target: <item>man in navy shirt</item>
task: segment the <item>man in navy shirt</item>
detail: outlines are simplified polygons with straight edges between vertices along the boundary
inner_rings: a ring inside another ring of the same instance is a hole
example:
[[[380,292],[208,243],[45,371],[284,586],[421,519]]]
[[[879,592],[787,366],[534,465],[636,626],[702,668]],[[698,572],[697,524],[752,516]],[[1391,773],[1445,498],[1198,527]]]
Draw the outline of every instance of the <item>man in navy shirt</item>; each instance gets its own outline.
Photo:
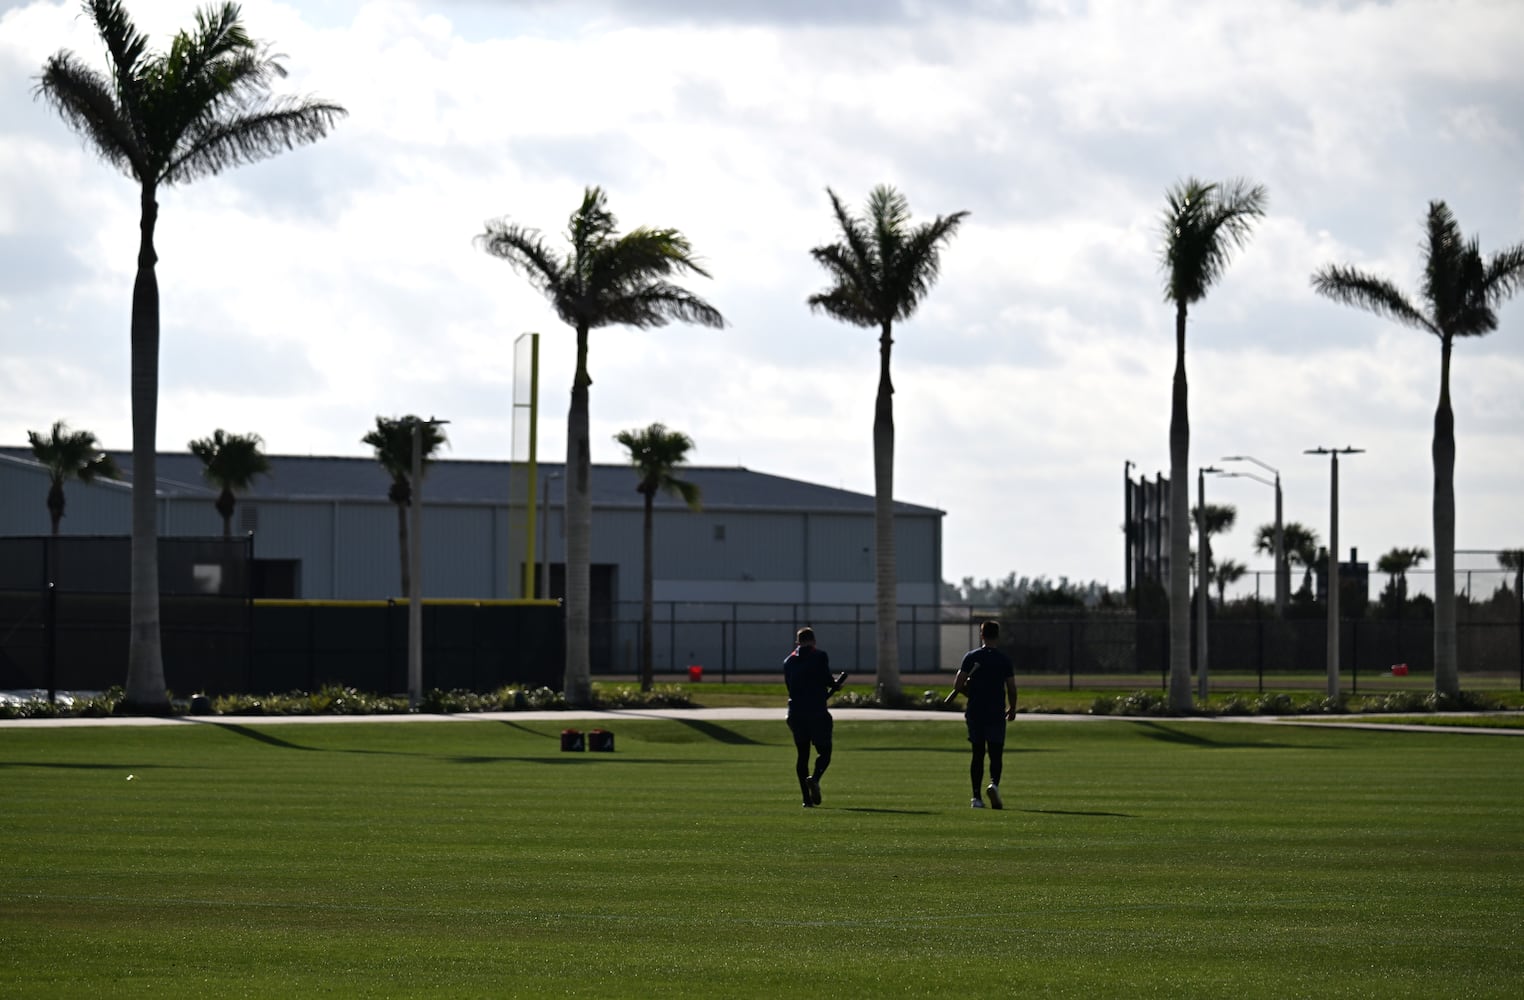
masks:
[[[828,698],[840,689],[847,676],[844,672],[834,676],[830,672],[828,654],[817,648],[813,629],[807,627],[797,630],[796,647],[784,662],[784,677],[789,695],[787,719],[796,747],[796,771],[805,807],[812,807],[821,803],[820,781],[831,761],[833,721],[827,707]],[[809,767],[809,752],[812,743],[817,754],[813,773]]]
[[[1007,656],[997,648],[999,625],[997,621],[985,621],[980,628],[981,646],[965,654],[954,682],[954,689],[947,698],[948,703],[960,693],[967,695],[965,719],[972,750],[970,773],[973,795],[970,805],[974,808],[984,808],[979,788],[983,782],[985,754],[989,756],[990,782],[984,790],[993,809],[1004,808],[999,786],[1002,773],[1006,723],[1015,719],[1017,695],[1013,664]]]

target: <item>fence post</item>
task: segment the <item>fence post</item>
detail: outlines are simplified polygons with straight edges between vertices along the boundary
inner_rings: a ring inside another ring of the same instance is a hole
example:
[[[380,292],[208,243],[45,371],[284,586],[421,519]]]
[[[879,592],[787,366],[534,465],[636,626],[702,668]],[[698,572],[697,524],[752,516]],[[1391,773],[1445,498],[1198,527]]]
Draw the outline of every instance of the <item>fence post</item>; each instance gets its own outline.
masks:
[[[56,609],[57,591],[55,582],[49,579],[47,583],[46,598],[46,656],[48,687],[48,701],[52,704],[56,699],[57,678],[56,673],[56,636],[57,630]]]
[[[1073,691],[1075,687],[1075,628],[1076,622],[1073,620],[1069,620],[1068,627],[1069,690]]]

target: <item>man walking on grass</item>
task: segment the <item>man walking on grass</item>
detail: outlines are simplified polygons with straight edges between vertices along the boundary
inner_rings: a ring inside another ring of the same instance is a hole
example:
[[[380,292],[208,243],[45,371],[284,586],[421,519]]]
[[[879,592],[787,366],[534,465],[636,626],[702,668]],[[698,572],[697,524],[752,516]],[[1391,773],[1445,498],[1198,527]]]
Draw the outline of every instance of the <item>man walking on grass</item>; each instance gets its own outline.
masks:
[[[796,751],[796,770],[804,807],[809,808],[821,804],[820,781],[831,761],[833,721],[827,707],[829,697],[840,689],[847,676],[845,672],[834,676],[830,673],[828,655],[817,647],[812,628],[804,627],[796,633],[796,647],[784,662],[784,677],[789,695],[787,723],[793,735]],[[809,767],[809,751],[813,743],[817,754],[813,773]]]
[[[960,692],[967,696],[965,719],[972,750],[970,774],[973,795],[970,804],[972,808],[984,808],[981,787],[984,777],[986,752],[988,753],[990,782],[984,791],[992,808],[1003,809],[1003,801],[999,788],[1002,773],[1006,723],[1014,720],[1018,695],[1012,661],[996,647],[999,634],[999,623],[990,619],[980,626],[981,646],[965,654],[954,682],[954,688],[944,701],[951,702]]]

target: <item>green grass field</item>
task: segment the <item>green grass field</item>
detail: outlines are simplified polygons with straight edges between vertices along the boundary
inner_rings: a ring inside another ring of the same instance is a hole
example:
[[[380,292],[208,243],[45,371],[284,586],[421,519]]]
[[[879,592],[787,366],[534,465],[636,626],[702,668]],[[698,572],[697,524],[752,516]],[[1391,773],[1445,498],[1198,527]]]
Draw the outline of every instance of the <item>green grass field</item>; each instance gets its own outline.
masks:
[[[786,731],[780,722],[618,721],[615,754],[559,753],[560,720],[286,724],[231,719],[220,725],[0,730],[5,805],[0,815],[0,994],[8,997],[321,996],[899,996],[1516,997],[1524,970],[1524,740],[1479,734],[1377,732],[1175,721],[1016,722],[1012,726],[1003,811],[970,811],[965,747],[959,722],[840,722],[822,809],[799,808]]]

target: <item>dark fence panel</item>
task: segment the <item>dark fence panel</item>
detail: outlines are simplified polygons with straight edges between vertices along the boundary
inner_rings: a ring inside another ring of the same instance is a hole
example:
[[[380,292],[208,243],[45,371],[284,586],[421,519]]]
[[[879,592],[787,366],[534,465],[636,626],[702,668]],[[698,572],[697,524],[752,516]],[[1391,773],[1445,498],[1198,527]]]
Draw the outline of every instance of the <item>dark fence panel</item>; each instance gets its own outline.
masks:
[[[125,682],[130,615],[130,540],[124,537],[65,536],[0,537],[0,689],[101,690]],[[160,537],[159,544],[161,638],[166,685],[172,692],[196,691],[204,674],[211,669],[248,674],[250,629],[249,568],[253,541],[247,536],[239,538]]]
[[[334,602],[256,601],[252,679],[239,689],[257,693],[318,689],[331,684],[380,693],[406,692],[408,605],[394,602]],[[564,673],[564,620],[561,606],[512,602],[424,602],[423,609],[422,688],[487,692],[504,686],[561,687]]]

